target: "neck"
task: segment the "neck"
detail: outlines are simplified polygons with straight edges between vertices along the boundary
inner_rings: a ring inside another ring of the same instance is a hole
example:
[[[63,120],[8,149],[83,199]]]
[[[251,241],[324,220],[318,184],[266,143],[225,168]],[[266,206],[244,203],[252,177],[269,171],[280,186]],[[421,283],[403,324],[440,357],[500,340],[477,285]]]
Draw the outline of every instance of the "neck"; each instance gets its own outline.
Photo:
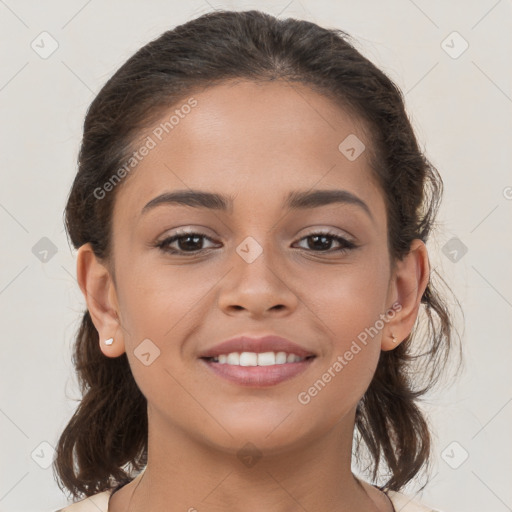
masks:
[[[262,453],[254,448],[232,453],[215,449],[189,437],[186,433],[163,424],[154,416],[149,425],[147,466],[142,475],[113,495],[109,504],[109,512],[179,511],[244,512],[263,510],[267,512],[288,512],[300,510],[314,511],[328,509],[344,512],[393,510],[388,500],[377,490],[367,484],[362,484],[352,475],[351,460],[353,421],[337,423],[332,429],[316,439],[305,441],[303,445],[274,453]]]

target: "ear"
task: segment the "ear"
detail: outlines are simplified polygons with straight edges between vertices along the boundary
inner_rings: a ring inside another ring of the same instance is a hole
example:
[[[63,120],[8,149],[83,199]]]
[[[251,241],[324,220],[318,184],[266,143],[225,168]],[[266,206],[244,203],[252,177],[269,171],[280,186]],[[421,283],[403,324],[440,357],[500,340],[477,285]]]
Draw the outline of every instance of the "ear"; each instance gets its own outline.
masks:
[[[125,344],[119,321],[117,297],[113,279],[109,270],[96,256],[90,243],[81,246],[78,251],[77,258],[77,280],[86,301],[88,310],[99,335],[99,346],[106,357],[117,357],[125,352]],[[113,342],[110,346],[104,342],[113,337]]]
[[[427,286],[429,280],[430,266],[426,247],[422,240],[416,239],[411,243],[410,252],[401,260],[397,261],[391,280],[388,298],[393,305],[394,314],[388,322],[381,343],[381,350],[386,351],[396,348],[411,332],[417,318],[422,296]]]

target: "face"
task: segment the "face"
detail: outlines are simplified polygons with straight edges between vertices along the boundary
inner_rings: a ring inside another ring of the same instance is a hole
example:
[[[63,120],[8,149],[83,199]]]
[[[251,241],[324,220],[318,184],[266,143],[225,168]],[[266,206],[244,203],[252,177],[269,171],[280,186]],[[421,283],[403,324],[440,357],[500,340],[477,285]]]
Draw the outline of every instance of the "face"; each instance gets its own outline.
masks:
[[[193,96],[197,102],[168,133],[151,129],[140,138],[151,137],[155,144],[117,192],[113,216],[113,256],[115,279],[115,301],[120,324],[116,337],[121,335],[135,380],[148,401],[149,423],[169,431],[181,432],[210,447],[233,452],[249,441],[263,451],[285,450],[319,437],[336,426],[351,425],[356,405],[371,381],[381,349],[380,343],[386,323],[383,319],[393,302],[384,197],[372,178],[366,150],[354,159],[354,152],[339,143],[354,135],[369,148],[370,142],[359,124],[328,99],[302,85],[238,82],[214,87]],[[242,335],[257,338],[273,334],[290,340],[310,355],[305,361],[248,368],[234,365],[222,374],[221,362],[203,360],[202,356],[223,341]],[[203,205],[199,199],[176,202],[161,195],[194,191],[222,196]],[[178,106],[163,114],[161,122],[167,121]],[[316,193],[309,201],[299,201],[301,195]]]

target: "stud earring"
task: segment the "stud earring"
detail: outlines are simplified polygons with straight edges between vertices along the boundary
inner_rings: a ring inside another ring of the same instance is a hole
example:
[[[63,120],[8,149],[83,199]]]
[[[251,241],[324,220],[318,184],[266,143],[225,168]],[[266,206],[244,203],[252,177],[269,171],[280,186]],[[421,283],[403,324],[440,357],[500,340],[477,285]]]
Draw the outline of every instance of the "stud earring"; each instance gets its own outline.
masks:
[[[394,334],[390,335],[392,336],[392,342],[395,343],[397,342],[397,338]]]
[[[105,345],[110,346],[113,344],[114,340],[113,338],[110,338],[104,341],[104,343]]]

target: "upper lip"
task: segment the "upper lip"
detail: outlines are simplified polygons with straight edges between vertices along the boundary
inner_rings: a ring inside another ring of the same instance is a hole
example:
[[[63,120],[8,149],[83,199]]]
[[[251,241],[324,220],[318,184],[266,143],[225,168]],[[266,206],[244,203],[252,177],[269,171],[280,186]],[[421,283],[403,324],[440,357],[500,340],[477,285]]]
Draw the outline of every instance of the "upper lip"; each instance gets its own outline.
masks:
[[[275,335],[269,335],[259,338],[244,335],[229,339],[214,346],[202,353],[200,357],[205,358],[216,357],[222,354],[227,354],[235,352],[252,352],[256,353],[273,352],[281,352],[292,353],[302,358],[315,355],[314,353],[285,338]]]

